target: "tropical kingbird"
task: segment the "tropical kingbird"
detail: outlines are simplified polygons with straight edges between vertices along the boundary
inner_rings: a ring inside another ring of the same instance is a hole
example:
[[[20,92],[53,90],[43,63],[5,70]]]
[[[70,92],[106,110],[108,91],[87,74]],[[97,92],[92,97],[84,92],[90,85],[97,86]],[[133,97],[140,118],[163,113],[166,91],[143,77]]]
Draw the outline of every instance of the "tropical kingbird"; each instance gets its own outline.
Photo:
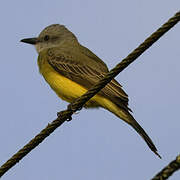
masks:
[[[39,70],[47,82],[50,86],[56,93],[61,99],[71,103],[77,98],[84,94],[87,90],[100,80],[109,70],[104,62],[92,52],[88,49],[80,44],[77,39],[76,36],[63,25],[54,24],[47,27],[42,31],[38,37],[34,38],[22,39],[21,42],[29,43],[30,44],[35,45],[36,49],[39,54],[38,58],[38,62]],[[130,113],[130,109],[128,106],[128,96],[123,90],[121,85],[114,79],[110,83],[105,86],[99,93],[92,98],[85,104],[85,108],[90,108],[101,107],[108,110],[123,120],[134,128],[145,141],[149,147],[154,153],[160,157],[155,146],[150,138],[140,125],[137,122]]]

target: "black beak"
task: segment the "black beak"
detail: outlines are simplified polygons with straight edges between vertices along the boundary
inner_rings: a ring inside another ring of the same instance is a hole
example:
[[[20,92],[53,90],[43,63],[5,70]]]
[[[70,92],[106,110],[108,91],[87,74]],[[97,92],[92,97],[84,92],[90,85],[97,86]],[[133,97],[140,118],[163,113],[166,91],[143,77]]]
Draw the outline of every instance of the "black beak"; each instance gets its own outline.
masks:
[[[22,42],[34,45],[38,42],[37,38],[28,38],[20,40],[20,42]]]

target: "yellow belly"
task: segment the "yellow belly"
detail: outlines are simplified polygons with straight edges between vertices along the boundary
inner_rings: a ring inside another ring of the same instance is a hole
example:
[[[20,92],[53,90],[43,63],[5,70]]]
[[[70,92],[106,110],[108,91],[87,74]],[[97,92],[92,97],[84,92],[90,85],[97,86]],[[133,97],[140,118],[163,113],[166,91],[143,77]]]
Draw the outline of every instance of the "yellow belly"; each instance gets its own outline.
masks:
[[[40,72],[43,76],[47,82],[50,86],[56,93],[61,99],[71,103],[72,102],[76,99],[84,94],[87,90],[87,89],[71,80],[61,75],[53,69],[47,61],[42,61],[44,62],[38,62]],[[110,111],[119,117],[123,116],[121,113],[120,109],[112,102],[108,99],[104,97],[97,95],[96,95],[90,99],[85,105],[86,108],[93,108],[102,107]]]
[[[46,62],[44,61],[41,65],[40,72],[43,76],[47,82],[60,98],[66,101],[71,103],[73,101],[77,98],[84,94],[87,90],[82,86],[61,75],[52,68],[46,60]],[[95,95],[91,100],[86,103],[86,107],[96,107],[101,106],[101,105],[102,99],[106,99],[98,95]]]

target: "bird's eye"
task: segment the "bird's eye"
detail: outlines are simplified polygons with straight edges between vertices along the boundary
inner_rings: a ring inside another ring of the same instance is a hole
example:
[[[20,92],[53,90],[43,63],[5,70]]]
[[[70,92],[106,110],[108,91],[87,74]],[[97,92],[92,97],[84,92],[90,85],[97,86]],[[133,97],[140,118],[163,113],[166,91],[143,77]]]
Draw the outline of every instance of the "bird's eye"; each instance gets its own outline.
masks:
[[[47,35],[44,36],[44,41],[48,41],[49,40],[49,36]]]

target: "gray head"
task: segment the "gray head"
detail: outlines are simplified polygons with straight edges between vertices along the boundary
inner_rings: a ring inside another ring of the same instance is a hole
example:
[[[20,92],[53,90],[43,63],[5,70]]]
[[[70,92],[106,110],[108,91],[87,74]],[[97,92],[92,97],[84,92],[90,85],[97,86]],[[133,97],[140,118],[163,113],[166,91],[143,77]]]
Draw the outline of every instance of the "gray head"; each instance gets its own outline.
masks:
[[[77,41],[77,39],[73,33],[67,29],[64,25],[54,24],[47,27],[40,33],[38,37],[32,38],[22,39],[21,42],[29,43],[30,44],[35,45],[37,51],[39,52],[47,48],[49,48],[53,47],[58,46],[66,41]]]

